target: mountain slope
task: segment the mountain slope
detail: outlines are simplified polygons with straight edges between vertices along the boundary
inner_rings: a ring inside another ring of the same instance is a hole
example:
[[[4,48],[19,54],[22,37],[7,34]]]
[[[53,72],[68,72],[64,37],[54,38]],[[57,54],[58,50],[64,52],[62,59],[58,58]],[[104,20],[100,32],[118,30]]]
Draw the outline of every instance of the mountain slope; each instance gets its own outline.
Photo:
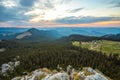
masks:
[[[24,41],[31,42],[44,41],[48,41],[53,40],[58,38],[59,36],[58,32],[54,30],[40,30],[33,28],[30,29],[24,32],[20,33],[13,34],[9,35],[0,35],[0,39],[12,40],[19,41]]]
[[[18,34],[0,34],[0,39],[3,40],[3,39],[7,40],[15,38],[17,35]]]
[[[78,34],[74,34],[72,35],[60,38],[58,41],[68,42],[69,41],[86,41],[99,40],[105,40],[116,41],[120,41],[120,34],[110,34],[99,37],[91,36],[87,36]]]
[[[46,41],[53,40],[57,38],[58,38],[59,34],[55,31],[51,30],[40,30],[33,28],[31,29],[30,29],[27,31],[18,35],[17,34],[16,40],[21,41],[31,41],[35,42],[36,41]]]
[[[120,33],[118,34],[109,34],[102,36],[102,38],[109,39],[111,40],[120,41]]]
[[[100,40],[102,38],[91,36],[87,36],[76,34],[71,35],[66,37],[62,37],[62,38],[58,40],[61,41],[89,41],[96,40]]]

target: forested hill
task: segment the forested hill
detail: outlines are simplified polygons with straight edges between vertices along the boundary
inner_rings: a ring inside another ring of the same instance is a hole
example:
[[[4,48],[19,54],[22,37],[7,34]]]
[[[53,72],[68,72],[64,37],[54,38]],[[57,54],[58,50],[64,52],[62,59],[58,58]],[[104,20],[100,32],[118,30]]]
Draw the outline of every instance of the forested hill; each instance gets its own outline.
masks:
[[[110,34],[102,36],[101,38],[108,39],[109,40],[120,41],[120,33],[118,34]]]
[[[57,40],[60,41],[66,42],[71,41],[85,41],[88,42],[86,41],[98,40],[102,40],[102,38],[98,37],[91,36],[87,36],[76,34],[71,35],[66,37],[63,37]]]
[[[49,41],[54,40],[60,37],[59,33],[56,32],[58,31],[52,30],[40,30],[33,28],[30,29],[26,31],[21,33],[17,33],[8,35],[7,34],[5,35],[0,35],[0,39],[3,40],[11,40],[23,42],[34,42],[45,41]]]
[[[120,34],[115,34],[117,35],[113,34],[106,35],[99,37],[92,36],[88,36],[77,34],[72,34],[72,35],[64,37],[58,39],[58,41],[64,41],[62,42],[71,41],[83,41],[84,42],[96,40],[105,40],[116,41],[120,41]]]

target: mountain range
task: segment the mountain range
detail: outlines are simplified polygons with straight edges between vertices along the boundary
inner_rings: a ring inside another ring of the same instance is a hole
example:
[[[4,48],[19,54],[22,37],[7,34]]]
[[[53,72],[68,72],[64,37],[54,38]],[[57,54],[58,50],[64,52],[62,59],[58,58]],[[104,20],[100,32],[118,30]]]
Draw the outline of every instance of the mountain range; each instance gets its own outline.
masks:
[[[54,30],[58,32],[59,34],[60,32],[60,35],[64,36],[68,36],[72,34],[79,34],[89,36],[102,36],[108,34],[116,34],[120,33],[120,28],[118,27],[104,27],[106,28],[102,27],[104,28],[98,27],[59,27],[57,28],[38,28],[36,29],[43,30]],[[4,28],[6,27],[2,28],[1,26],[0,30],[0,34],[7,34],[20,33],[24,32],[30,29],[31,28],[11,28],[13,27],[9,28],[8,27]]]
[[[120,33],[116,34],[109,34],[101,36],[89,36],[89,35],[87,36],[82,34],[76,33],[74,33],[70,35],[62,35],[66,33],[62,32],[64,33],[61,33],[57,30],[52,30],[54,29],[48,30],[49,29],[44,30],[40,30],[35,28],[30,28],[32,29],[29,29],[26,31],[20,33],[6,34],[0,34],[0,39],[3,40],[3,39],[8,40],[23,41],[31,42],[46,41],[56,40],[61,41],[74,41],[72,40],[77,41],[86,41],[99,40],[103,39],[108,40],[120,41]],[[94,31],[92,32],[95,33],[101,34],[101,33]],[[84,31],[78,30],[79,32],[83,32]]]

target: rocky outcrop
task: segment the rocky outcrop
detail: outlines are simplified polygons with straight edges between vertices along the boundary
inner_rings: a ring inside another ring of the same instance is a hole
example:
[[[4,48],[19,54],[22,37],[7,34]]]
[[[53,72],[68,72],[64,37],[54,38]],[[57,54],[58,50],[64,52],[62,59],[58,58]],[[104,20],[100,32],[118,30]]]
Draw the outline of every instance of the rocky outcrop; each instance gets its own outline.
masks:
[[[5,50],[5,48],[0,48],[0,52],[4,52]]]
[[[3,74],[3,76],[6,76],[8,71],[12,73],[16,67],[20,65],[20,61],[18,61],[19,56],[18,55],[15,59],[14,57],[14,61],[11,61],[7,63],[2,64],[1,69],[1,74]]]
[[[62,70],[60,71],[54,70],[50,70],[46,68],[40,69],[38,69],[24,76],[18,77],[13,78],[12,80],[111,80],[111,79],[102,74],[100,71],[92,69],[91,67],[85,67],[81,70],[76,70],[69,65],[66,70],[67,71]]]

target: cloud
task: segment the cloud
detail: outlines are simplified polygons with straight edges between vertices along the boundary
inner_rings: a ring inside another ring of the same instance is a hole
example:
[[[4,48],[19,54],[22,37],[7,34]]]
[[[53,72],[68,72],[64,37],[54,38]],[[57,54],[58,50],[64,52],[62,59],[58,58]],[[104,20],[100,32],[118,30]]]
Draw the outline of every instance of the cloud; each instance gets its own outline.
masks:
[[[84,17],[68,17],[61,19],[59,19],[55,21],[56,23],[69,24],[83,24],[86,23],[84,24],[89,23],[101,22],[106,21],[115,21],[119,20],[120,22],[120,17],[97,17],[88,16]]]
[[[0,22],[13,21],[23,20],[27,20],[28,19],[27,16],[23,15],[22,12],[17,11],[22,9],[18,8],[10,9],[8,9],[5,7],[0,5]]]
[[[13,25],[26,25],[26,24],[30,26],[30,25],[34,24],[33,25],[33,26],[37,24],[35,23],[40,23],[37,26],[44,24],[50,25],[62,23],[67,25],[68,24],[72,25],[77,24],[92,23],[106,21],[111,21],[120,20],[120,18],[115,17],[94,17],[90,16],[82,17],[76,17],[74,16],[91,15],[91,14],[93,15],[95,11],[95,14],[98,16],[100,16],[96,14],[98,13],[97,11],[99,10],[94,11],[92,7],[92,9],[91,11],[86,8],[84,8],[80,7],[85,5],[76,5],[76,0],[74,4],[74,0],[73,1],[71,0],[0,0],[0,26],[1,24],[1,23],[5,23]],[[109,4],[110,6],[119,7],[120,1],[120,0],[111,0],[114,1]],[[80,11],[82,12],[80,13],[76,13]],[[73,16],[74,17],[69,17],[69,16]],[[88,7],[91,5],[87,5]],[[85,9],[87,10],[82,10]],[[32,24],[30,24],[31,22]],[[49,22],[50,21],[52,22]]]
[[[9,10],[3,6],[0,5],[0,22],[2,22],[12,20],[16,20],[16,16],[15,12],[10,12],[13,10]]]
[[[1,0],[0,3],[0,5],[2,5],[8,8],[12,8],[17,6],[18,1],[8,0]]]
[[[36,0],[20,0],[20,4],[25,7],[30,7],[34,5],[35,1],[38,1]]]
[[[1,0],[0,3],[0,22],[13,21],[17,22],[18,21],[25,20],[26,21],[31,17],[29,16],[24,15],[24,12],[28,11],[30,9],[22,6],[21,6],[19,2],[17,1],[19,0]]]
[[[120,7],[120,2],[116,4],[115,3],[114,7]]]
[[[58,6],[65,5],[71,2],[73,0],[41,0],[41,5],[44,5],[43,8],[51,9],[55,8],[56,4]]]
[[[72,1],[70,0],[40,0],[42,1],[39,0],[37,3],[36,1],[34,7],[32,7],[32,9],[24,13],[26,15],[32,16],[32,18],[28,21],[33,22],[38,22],[42,20],[52,20],[57,18],[67,16],[65,15],[69,16],[66,14],[70,14],[69,13],[68,11],[65,11],[69,8],[65,7],[69,5],[65,3],[68,2],[69,3]],[[78,11],[78,10],[79,9],[75,10]]]
[[[55,12],[56,13],[55,15],[59,16],[59,13],[63,14],[62,11],[61,6],[59,9],[58,6],[67,5],[65,4],[71,2],[71,0],[0,0],[0,22],[13,21],[17,22],[22,20],[26,21],[30,21],[32,19],[36,18],[38,16],[42,17],[40,18],[45,17],[46,20],[48,16],[48,18],[50,17],[51,19],[51,14],[52,16]],[[53,17],[55,17],[54,15]]]
[[[67,4],[71,2],[73,0],[61,0],[61,4]]]
[[[54,4],[49,0],[45,0],[44,3],[45,7],[50,8],[54,8]]]
[[[84,9],[85,8],[76,8],[78,9],[68,10],[68,12],[73,13],[77,12]]]
[[[120,7],[120,0],[110,0],[109,4],[113,7]]]

